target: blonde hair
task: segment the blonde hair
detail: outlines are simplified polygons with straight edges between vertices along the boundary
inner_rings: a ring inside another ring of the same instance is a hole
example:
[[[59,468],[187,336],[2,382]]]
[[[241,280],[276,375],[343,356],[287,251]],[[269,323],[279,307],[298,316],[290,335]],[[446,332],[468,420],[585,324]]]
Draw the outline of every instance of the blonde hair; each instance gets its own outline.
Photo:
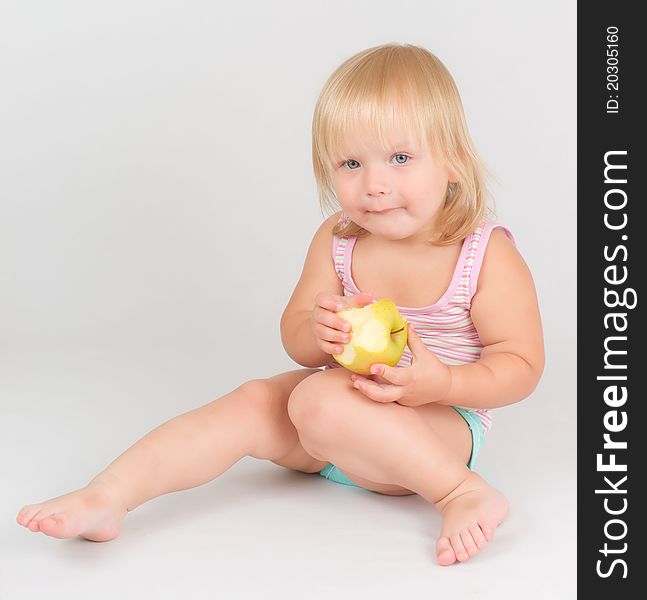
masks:
[[[408,132],[427,142],[433,153],[455,174],[457,181],[449,183],[444,204],[437,218],[438,236],[431,243],[445,245],[460,241],[476,227],[490,210],[487,206],[486,171],[475,149],[468,130],[460,96],[453,78],[441,61],[426,49],[408,44],[385,44],[361,51],[343,62],[332,74],[324,85],[315,107],[312,125],[312,160],[321,208],[336,211],[339,207],[333,184],[333,169],[340,159],[346,132],[359,125],[372,132],[386,151],[385,133],[401,122]],[[366,235],[367,231],[350,220],[337,223],[332,233],[339,236]]]

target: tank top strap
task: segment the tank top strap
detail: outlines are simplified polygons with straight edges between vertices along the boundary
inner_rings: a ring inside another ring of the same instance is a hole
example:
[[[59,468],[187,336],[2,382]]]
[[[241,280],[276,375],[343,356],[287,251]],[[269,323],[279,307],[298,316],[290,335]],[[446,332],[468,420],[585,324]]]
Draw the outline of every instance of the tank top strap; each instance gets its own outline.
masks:
[[[348,245],[348,237],[339,237],[335,235],[333,237],[332,250],[332,254],[335,270],[340,280],[344,283],[345,265],[345,256]]]
[[[465,256],[461,280],[456,293],[470,301],[476,292],[478,279],[488,241],[493,230],[498,227],[502,228],[509,239],[516,245],[514,237],[508,228],[501,224],[493,222],[483,222],[468,237],[466,241],[467,245],[467,250]]]
[[[350,259],[350,254],[356,240],[356,236],[344,237],[333,235],[332,246],[332,256],[336,273],[339,278],[343,283],[345,288],[349,285],[350,277],[348,266]],[[342,211],[338,223],[349,220]]]

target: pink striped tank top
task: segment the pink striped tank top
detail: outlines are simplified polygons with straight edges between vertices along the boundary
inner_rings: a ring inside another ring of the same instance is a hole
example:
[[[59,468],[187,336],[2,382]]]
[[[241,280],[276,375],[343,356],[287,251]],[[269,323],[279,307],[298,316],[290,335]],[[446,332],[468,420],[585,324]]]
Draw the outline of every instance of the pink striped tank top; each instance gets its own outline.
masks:
[[[502,227],[508,238],[515,244],[514,237],[508,229],[502,225],[491,222],[484,222],[465,238],[449,287],[440,299],[433,305],[418,308],[398,307],[401,314],[412,324],[427,348],[431,350],[444,363],[450,365],[460,365],[478,361],[483,347],[470,315],[471,300],[476,292],[478,277],[487,244],[492,230],[496,227]],[[352,251],[356,241],[356,236],[342,237],[333,236],[333,256],[336,272],[343,284],[344,295],[349,296],[361,293],[352,279],[351,265]],[[473,411],[481,421],[486,432],[490,427],[492,419],[487,409],[466,409]],[[410,366],[412,356],[407,346],[397,367]],[[342,368],[333,358],[324,368]]]

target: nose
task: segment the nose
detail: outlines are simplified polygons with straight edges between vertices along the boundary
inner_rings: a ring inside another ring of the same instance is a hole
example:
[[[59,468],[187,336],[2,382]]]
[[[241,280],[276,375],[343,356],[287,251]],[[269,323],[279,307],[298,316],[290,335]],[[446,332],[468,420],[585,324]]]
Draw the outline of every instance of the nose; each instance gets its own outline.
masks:
[[[366,168],[365,173],[365,182],[367,195],[371,197],[383,195],[389,195],[391,192],[391,187],[385,171],[377,168]]]

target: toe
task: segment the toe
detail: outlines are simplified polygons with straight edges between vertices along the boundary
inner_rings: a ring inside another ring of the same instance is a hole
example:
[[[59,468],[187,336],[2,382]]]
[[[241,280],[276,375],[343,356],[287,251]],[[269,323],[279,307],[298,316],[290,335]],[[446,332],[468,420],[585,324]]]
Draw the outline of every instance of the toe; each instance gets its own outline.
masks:
[[[22,508],[16,520],[21,526],[27,527],[32,519],[34,515],[38,513],[40,509],[40,505],[27,505]]]
[[[35,532],[39,531],[39,526],[38,521],[33,519],[34,520],[31,520],[27,526],[27,527],[30,531]]]
[[[460,534],[455,535],[451,536],[450,540],[456,556],[457,560],[462,562],[468,559],[469,555],[466,550],[462,541]]]
[[[487,543],[487,541],[481,529],[478,525],[474,525],[469,528],[472,537],[478,549],[482,549]]]
[[[461,531],[460,536],[464,546],[469,556],[472,557],[478,552],[478,548],[475,542],[469,529],[465,529]]]
[[[44,516],[40,513],[44,512],[41,510],[32,516],[27,525],[27,528],[34,532],[39,531],[39,521]]]
[[[442,537],[438,539],[436,546],[437,560],[440,565],[444,566],[452,564],[456,561],[456,557],[449,539],[448,537]]]
[[[16,518],[16,521],[19,525],[24,526],[28,523],[26,518],[28,507],[23,507],[19,512]]]
[[[482,521],[479,521],[478,525],[482,531],[486,540],[490,542],[493,538],[494,533],[494,529],[488,524]]]
[[[62,538],[69,537],[65,532],[66,526],[66,521],[63,514],[57,512],[56,514],[50,515],[44,518],[40,521],[39,526],[41,532],[52,537]]]

